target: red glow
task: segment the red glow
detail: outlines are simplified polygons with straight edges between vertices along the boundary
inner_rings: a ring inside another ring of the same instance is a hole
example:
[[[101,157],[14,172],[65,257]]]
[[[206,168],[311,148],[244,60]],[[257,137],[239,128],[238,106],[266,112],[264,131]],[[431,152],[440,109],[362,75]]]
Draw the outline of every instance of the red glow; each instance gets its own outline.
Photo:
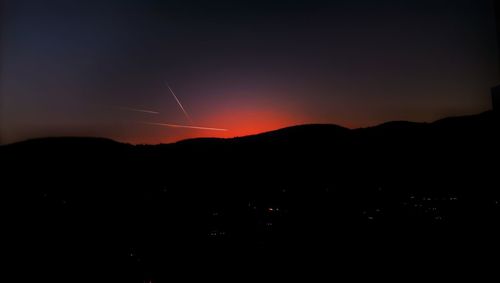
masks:
[[[278,113],[271,110],[245,110],[231,111],[231,110],[218,113],[209,119],[210,123],[215,125],[219,125],[230,130],[228,132],[220,133],[219,137],[228,137],[243,136],[261,133],[262,132],[270,131],[300,123],[300,119],[284,113]]]
[[[299,117],[291,115],[287,113],[281,113],[268,109],[259,109],[255,110],[247,109],[229,109],[208,115],[202,122],[196,124],[205,127],[214,127],[228,129],[228,131],[209,131],[193,129],[174,128],[165,130],[162,142],[173,142],[190,138],[205,137],[230,138],[251,135],[274,130],[294,125],[304,123]]]

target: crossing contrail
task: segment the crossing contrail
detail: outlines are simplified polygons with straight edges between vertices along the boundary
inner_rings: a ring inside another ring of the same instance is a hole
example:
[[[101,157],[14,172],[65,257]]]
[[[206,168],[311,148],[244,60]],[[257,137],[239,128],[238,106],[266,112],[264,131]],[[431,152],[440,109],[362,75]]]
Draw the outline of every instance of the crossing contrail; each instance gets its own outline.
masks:
[[[140,109],[133,108],[121,106],[116,106],[116,108],[124,110],[138,112],[152,114],[160,114],[159,112],[150,110]]]
[[[160,126],[176,128],[180,128],[197,129],[202,130],[221,131],[228,131],[228,129],[217,128],[205,127],[196,126],[180,125],[176,124],[158,123],[152,123],[146,122],[145,124]]]
[[[190,116],[187,112],[178,98],[175,94],[174,92],[168,83],[165,83],[167,87],[170,91],[177,103],[181,109],[188,120],[190,122],[192,122],[192,120]]]

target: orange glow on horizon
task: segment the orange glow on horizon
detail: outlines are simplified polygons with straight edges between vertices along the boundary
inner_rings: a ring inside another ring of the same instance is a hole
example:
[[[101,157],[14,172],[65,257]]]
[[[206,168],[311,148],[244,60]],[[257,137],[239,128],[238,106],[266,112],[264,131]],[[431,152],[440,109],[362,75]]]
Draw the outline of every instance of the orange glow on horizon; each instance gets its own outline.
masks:
[[[170,143],[182,140],[194,138],[212,137],[219,138],[231,138],[257,134],[299,124],[304,123],[304,120],[298,117],[287,114],[269,110],[243,110],[234,110],[220,111],[217,113],[209,115],[204,121],[196,124],[205,127],[212,127],[226,129],[228,131],[207,131],[202,129],[190,128],[176,128],[154,129],[160,132],[162,136],[160,141],[153,137],[145,141],[143,139],[140,143]]]
[[[197,119],[196,123],[191,125],[184,120],[177,124],[171,123],[161,123],[141,122],[145,127],[140,129],[140,134],[137,132],[131,132],[126,136],[118,136],[112,137],[113,139],[133,144],[161,144],[174,143],[183,140],[197,138],[232,138],[258,134],[276,130],[297,125],[312,124],[334,124],[352,129],[361,127],[377,125],[376,121],[369,124],[354,120],[349,121],[340,119],[331,119],[339,122],[333,122],[326,120],[317,120],[303,113],[298,114],[294,114],[284,111],[278,111],[269,107],[266,109],[261,108],[256,110],[248,108],[244,109],[227,109],[206,115]]]
[[[139,127],[135,133],[129,132],[127,136],[116,137],[117,140],[124,141],[134,144],[149,144],[172,143],[187,139],[200,138],[230,138],[248,136],[276,130],[297,125],[324,123],[331,123],[350,128],[358,127],[363,124],[354,120],[348,121],[333,117],[324,116],[319,119],[314,117],[318,113],[308,113],[291,102],[280,103],[267,99],[262,100],[244,99],[226,99],[223,104],[196,109],[192,122],[181,119],[160,118],[155,121],[142,121],[143,126]],[[337,124],[331,121],[338,121]],[[218,111],[213,111],[214,107]]]

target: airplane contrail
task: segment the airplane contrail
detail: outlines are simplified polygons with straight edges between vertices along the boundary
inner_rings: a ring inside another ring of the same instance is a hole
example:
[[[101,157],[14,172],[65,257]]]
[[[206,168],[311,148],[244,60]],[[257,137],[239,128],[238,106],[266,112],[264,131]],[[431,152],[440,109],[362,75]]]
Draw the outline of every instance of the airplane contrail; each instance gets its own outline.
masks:
[[[181,109],[188,120],[188,121],[192,122],[192,120],[190,116],[187,112],[178,98],[175,94],[174,92],[168,83],[165,83],[168,88],[172,94],[177,103]]]
[[[160,114],[159,112],[150,110],[140,109],[133,108],[121,106],[117,106],[117,108],[124,110],[138,112],[152,114]]]
[[[196,126],[180,125],[176,124],[158,123],[152,123],[146,122],[145,124],[161,126],[176,128],[180,128],[197,129],[202,130],[221,131],[230,131],[227,129],[218,128],[204,127]]]

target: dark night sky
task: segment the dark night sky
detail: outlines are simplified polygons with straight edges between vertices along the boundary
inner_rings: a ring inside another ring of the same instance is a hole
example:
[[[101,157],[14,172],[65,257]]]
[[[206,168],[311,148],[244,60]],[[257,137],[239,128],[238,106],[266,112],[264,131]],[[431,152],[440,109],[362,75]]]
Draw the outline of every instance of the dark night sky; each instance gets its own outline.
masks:
[[[431,121],[446,116],[478,113],[490,108],[489,88],[498,83],[497,48],[492,0],[424,0],[256,1],[122,0],[108,1],[4,0],[0,48],[1,94],[0,132],[3,143],[44,136],[101,136],[134,143],[158,143],[199,136],[239,136],[302,123],[334,123],[349,127],[367,126],[391,120]],[[143,124],[148,122],[201,126],[230,129],[226,132],[165,127]],[[165,86],[164,81],[169,82],[194,121],[188,121]],[[158,115],[125,110],[120,106],[157,111]]]

